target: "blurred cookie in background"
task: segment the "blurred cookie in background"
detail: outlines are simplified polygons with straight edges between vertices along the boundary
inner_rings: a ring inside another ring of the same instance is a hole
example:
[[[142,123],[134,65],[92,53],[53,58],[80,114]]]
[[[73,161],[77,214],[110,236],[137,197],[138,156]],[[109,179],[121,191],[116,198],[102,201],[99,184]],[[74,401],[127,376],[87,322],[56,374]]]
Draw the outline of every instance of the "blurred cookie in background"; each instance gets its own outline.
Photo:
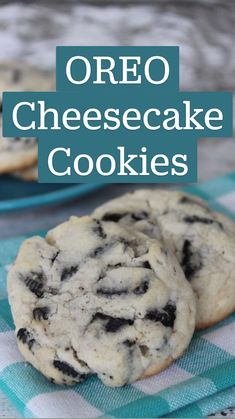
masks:
[[[36,68],[23,63],[18,61],[16,62],[0,62],[0,97],[2,101],[2,93],[9,91],[15,92],[26,91],[51,91],[55,89],[55,77],[53,73],[49,71]]]
[[[13,172],[19,170],[27,168],[31,166],[37,162],[38,153],[37,140],[34,138],[6,138],[0,137],[0,174],[8,174]]]

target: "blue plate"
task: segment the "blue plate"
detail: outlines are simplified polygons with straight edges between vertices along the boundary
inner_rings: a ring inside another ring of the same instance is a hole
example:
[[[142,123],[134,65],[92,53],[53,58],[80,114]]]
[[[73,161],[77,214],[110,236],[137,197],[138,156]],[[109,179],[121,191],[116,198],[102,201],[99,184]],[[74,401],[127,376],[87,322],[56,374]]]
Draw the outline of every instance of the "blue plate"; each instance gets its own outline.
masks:
[[[36,182],[28,182],[9,176],[0,176],[0,212],[10,211],[35,207],[51,204],[72,199],[76,197],[80,197],[104,186],[104,184],[70,184],[40,184]]]

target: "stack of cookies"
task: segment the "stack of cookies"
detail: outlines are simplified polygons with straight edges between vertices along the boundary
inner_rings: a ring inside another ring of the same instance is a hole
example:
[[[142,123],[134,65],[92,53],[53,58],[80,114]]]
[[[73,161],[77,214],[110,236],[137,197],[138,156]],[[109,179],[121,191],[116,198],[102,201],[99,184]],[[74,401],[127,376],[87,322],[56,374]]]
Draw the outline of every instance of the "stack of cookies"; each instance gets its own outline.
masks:
[[[10,174],[29,181],[33,181],[37,180],[37,157],[38,153],[37,146],[37,140],[34,138],[2,138],[2,106],[1,104],[0,109],[0,174]],[[9,91],[17,92],[18,91],[49,91],[54,89],[54,82],[53,75],[49,72],[21,65],[20,63],[10,63],[0,64],[0,103],[2,103],[2,93]]]
[[[235,224],[224,216],[212,211],[203,200],[180,192],[165,190],[140,190],[120,197],[97,208],[91,216],[75,217],[49,231],[45,238],[33,237],[23,243],[8,276],[8,293],[16,328],[18,346],[25,359],[52,381],[61,384],[73,384],[81,382],[95,373],[106,386],[117,387],[157,374],[181,356],[188,346],[196,328],[206,328],[221,320],[235,310]]]

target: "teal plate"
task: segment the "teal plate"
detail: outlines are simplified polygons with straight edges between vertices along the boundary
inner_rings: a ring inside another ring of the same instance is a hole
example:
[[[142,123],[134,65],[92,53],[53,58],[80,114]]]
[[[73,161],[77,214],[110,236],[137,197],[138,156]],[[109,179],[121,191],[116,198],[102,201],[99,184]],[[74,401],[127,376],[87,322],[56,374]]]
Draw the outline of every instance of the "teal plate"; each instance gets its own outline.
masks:
[[[28,182],[8,176],[0,176],[0,212],[12,211],[16,210],[42,206],[72,199],[76,197],[81,197],[104,186],[104,184],[63,184],[40,184],[36,182]]]

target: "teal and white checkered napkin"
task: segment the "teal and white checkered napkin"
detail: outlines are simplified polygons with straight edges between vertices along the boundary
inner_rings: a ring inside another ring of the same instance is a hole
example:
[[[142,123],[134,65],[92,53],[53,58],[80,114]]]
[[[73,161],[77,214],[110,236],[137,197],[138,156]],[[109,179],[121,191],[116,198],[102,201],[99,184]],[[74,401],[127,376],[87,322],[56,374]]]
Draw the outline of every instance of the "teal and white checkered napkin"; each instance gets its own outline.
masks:
[[[6,292],[6,276],[9,266],[15,258],[20,244],[25,237],[16,238],[0,241],[0,387],[25,417],[56,418],[79,418],[116,417],[131,418],[170,417],[204,417],[211,413],[235,404],[235,357],[235,313],[215,327],[203,331],[197,332],[185,354],[166,370],[158,375],[126,387],[113,389],[104,386],[96,377],[92,377],[83,383],[70,388],[58,386],[51,384],[38,372],[23,360],[17,348],[14,333],[14,329]],[[224,212],[235,219],[235,173],[214,180],[189,187],[189,192],[196,194],[208,200],[213,207]]]

